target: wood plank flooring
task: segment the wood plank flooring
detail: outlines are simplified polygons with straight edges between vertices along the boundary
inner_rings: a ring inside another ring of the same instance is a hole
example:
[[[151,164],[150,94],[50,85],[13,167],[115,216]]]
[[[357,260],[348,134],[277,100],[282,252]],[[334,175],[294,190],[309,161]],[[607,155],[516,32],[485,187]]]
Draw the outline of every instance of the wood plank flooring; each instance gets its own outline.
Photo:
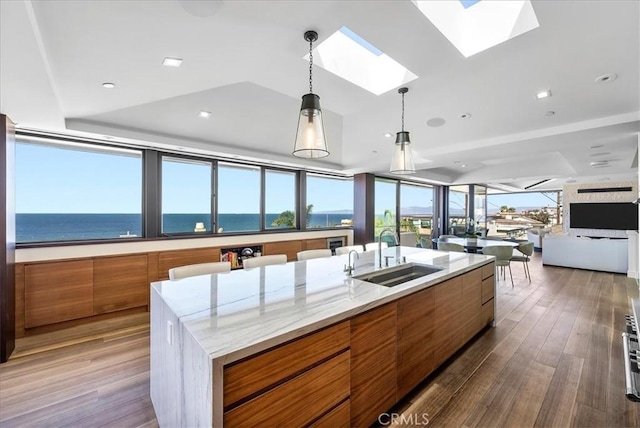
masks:
[[[627,401],[623,392],[624,380],[621,339],[625,313],[630,313],[629,298],[639,296],[636,281],[622,275],[554,267],[542,267],[540,254],[535,254],[531,265],[532,283],[526,280],[520,263],[513,264],[514,289],[508,280],[498,282],[497,326],[486,330],[420,385],[391,411],[398,413],[397,425],[411,426],[427,417],[430,426],[533,427],[635,427],[640,426],[640,405]],[[157,423],[149,395],[149,318],[147,313],[138,313],[18,340],[16,351],[8,363],[0,365],[0,427],[156,427]]]

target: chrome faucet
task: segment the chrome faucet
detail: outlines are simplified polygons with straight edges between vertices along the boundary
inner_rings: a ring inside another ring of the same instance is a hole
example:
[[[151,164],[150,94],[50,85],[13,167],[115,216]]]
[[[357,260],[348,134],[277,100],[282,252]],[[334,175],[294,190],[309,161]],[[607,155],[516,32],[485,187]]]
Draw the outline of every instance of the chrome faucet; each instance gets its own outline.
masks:
[[[359,259],[359,255],[357,251],[355,250],[350,250],[348,254],[348,265],[345,265],[344,270],[342,271],[346,272],[347,276],[351,276],[353,272],[355,269],[355,260]],[[351,261],[351,255],[352,253],[356,254],[352,265]]]
[[[378,238],[378,245],[379,263],[379,267],[382,267],[382,236],[383,236],[385,232],[391,232],[394,238],[395,244],[397,246],[399,245],[399,241],[397,235],[394,230],[395,229],[388,227],[384,227],[381,231]],[[387,261],[387,265],[388,267],[388,263]]]

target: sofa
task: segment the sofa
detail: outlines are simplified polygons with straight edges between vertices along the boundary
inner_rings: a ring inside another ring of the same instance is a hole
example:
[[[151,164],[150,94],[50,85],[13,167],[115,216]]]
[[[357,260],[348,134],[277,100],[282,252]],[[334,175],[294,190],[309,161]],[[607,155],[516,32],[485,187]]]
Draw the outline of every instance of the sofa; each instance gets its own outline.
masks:
[[[542,257],[543,265],[550,265],[626,274],[628,269],[628,239],[591,238],[547,233],[543,237],[543,246]]]

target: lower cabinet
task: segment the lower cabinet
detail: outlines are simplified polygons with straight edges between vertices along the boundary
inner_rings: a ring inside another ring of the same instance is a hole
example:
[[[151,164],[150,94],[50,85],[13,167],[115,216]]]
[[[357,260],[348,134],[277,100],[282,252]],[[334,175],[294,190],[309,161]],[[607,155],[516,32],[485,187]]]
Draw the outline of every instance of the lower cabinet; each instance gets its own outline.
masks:
[[[224,413],[224,425],[230,427],[245,427],[262,425],[267,421],[270,426],[302,426],[307,425],[330,410],[349,396],[349,377],[350,351],[346,350],[322,364],[318,365],[282,384],[275,387],[229,411]]]
[[[462,299],[461,303],[462,311],[461,317],[462,329],[461,333],[462,337],[462,344],[471,339],[483,327],[481,314],[482,310],[482,274],[481,269],[477,269],[462,275]]]
[[[396,316],[397,303],[391,303],[357,316],[351,320],[351,335],[350,339],[351,353],[351,425],[356,427],[372,425],[380,414],[386,411],[396,403]]]
[[[493,263],[490,268],[480,268],[302,337],[225,366],[223,370],[223,395],[221,403],[224,426],[277,426],[354,427],[369,426],[392,407],[494,318]]]
[[[93,260],[77,260],[25,265],[24,271],[24,285],[25,328],[31,328],[94,315],[93,314]]]
[[[148,295],[149,291],[148,269],[147,254],[95,259],[93,265],[93,314],[99,314],[132,308],[146,306],[149,299]]]
[[[399,300],[397,304],[397,397],[402,398],[435,369],[434,352],[435,294],[433,288],[429,288]]]
[[[458,276],[439,284],[434,287],[435,307],[434,338],[434,361],[436,366],[438,366],[452,355],[462,344],[462,328],[463,324],[462,301],[462,276]]]
[[[350,370],[351,354],[349,349],[350,333],[350,322],[345,321],[275,348],[224,367],[224,386],[223,401],[225,426],[257,426],[267,421],[274,426],[301,426],[315,423],[325,426],[329,422],[339,425],[340,421],[348,425],[349,421],[348,416],[340,406],[348,401],[350,393]]]

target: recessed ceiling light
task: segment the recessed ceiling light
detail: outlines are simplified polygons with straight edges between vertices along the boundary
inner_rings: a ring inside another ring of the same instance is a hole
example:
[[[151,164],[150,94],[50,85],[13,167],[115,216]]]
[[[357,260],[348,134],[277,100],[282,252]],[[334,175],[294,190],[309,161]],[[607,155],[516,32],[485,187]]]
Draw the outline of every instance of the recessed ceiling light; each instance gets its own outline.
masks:
[[[200,111],[198,116],[201,118],[209,118],[211,116],[211,112],[205,111]]]
[[[462,164],[461,166],[462,168],[466,168],[468,166],[466,164]]]
[[[469,113],[463,113],[458,116],[461,119],[467,119],[471,117],[471,114]]]
[[[547,98],[552,96],[551,92],[550,90],[546,90],[537,93],[536,96],[537,99],[542,99]]]
[[[593,145],[589,147],[592,149],[599,148],[604,146],[604,144],[597,144],[599,145]]]
[[[615,80],[616,80],[617,76],[616,74],[605,74],[596,78],[595,81],[597,83],[609,83]]]
[[[102,87],[105,88],[110,89],[115,88],[115,84],[114,83],[106,82],[102,84]]]
[[[591,157],[595,157],[608,155],[611,153],[609,152],[598,152],[600,153],[595,153],[588,155]]]
[[[162,64],[163,66],[174,67],[180,67],[183,61],[182,59],[178,58],[165,57]]]
[[[606,161],[594,161],[590,162],[590,166],[595,167],[601,167],[608,166],[608,161],[604,160]]]
[[[391,138],[393,135],[394,134],[388,132],[383,135],[387,138]]]
[[[427,121],[427,125],[430,127],[438,127],[442,126],[446,123],[445,119],[438,117],[434,118],[432,118]]]
[[[555,111],[547,111],[546,113],[545,111],[545,116],[550,117],[555,115],[556,114]]]

